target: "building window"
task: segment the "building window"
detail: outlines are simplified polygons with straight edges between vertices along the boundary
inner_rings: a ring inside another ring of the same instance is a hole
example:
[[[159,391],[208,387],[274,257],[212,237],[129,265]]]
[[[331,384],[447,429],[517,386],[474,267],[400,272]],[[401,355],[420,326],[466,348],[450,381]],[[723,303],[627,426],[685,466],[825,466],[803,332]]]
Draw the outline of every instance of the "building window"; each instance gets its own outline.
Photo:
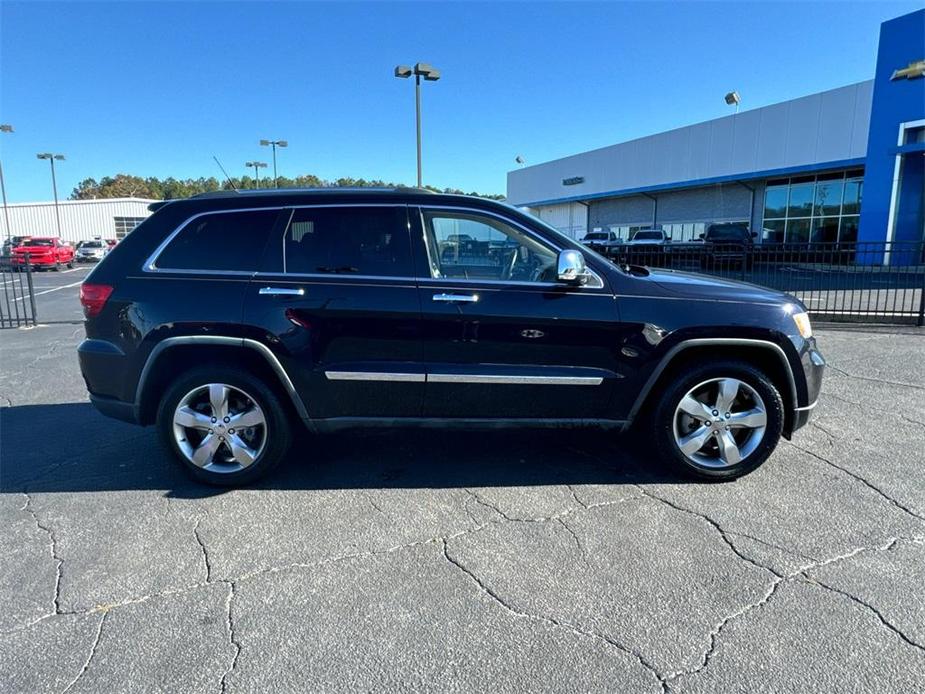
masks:
[[[116,239],[119,240],[123,239],[128,233],[145,220],[145,217],[114,217]]]
[[[770,243],[852,243],[856,241],[863,182],[863,171],[854,170],[769,181],[766,187],[763,222],[763,240]]]

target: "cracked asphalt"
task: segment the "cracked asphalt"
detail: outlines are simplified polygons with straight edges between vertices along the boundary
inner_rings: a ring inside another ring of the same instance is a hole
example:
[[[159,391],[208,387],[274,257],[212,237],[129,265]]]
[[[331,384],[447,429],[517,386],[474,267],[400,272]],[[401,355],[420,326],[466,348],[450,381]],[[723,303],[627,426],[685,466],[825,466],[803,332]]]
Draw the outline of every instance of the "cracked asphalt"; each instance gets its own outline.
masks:
[[[925,332],[817,331],[830,365],[815,420],[750,477],[721,485],[684,482],[654,464],[644,442],[595,432],[374,432],[300,438],[290,461],[271,478],[253,488],[224,492],[192,484],[160,447],[154,432],[105,419],[88,405],[73,351],[83,335],[80,325],[55,325],[0,333],[0,624],[0,692],[105,692],[424,691],[687,692],[922,691],[925,665]]]

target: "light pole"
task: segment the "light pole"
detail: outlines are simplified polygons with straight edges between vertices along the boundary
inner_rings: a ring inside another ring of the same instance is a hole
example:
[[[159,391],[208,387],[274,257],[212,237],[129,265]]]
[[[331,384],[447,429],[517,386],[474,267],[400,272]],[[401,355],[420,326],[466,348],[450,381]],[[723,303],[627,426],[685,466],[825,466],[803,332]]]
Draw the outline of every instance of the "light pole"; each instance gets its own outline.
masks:
[[[255,188],[259,188],[259,169],[268,167],[266,163],[257,161],[248,161],[245,166],[249,168],[253,167],[255,171]]]
[[[272,146],[273,154],[274,187],[278,188],[277,164],[276,151],[277,147],[284,148],[288,146],[288,142],[285,140],[278,140],[272,141],[264,139],[261,139],[259,144],[262,146]]]
[[[9,242],[11,236],[11,228],[8,213],[7,199],[5,189],[5,185],[2,167],[2,162],[0,162],[0,191],[2,191],[3,210],[6,229],[6,237]],[[0,124],[0,133],[13,133],[14,131],[12,126],[8,124]]]
[[[394,76],[398,78],[408,78],[413,74],[415,78],[416,120],[417,160],[417,184],[419,188],[423,187],[422,176],[421,100],[420,80],[422,76],[427,81],[436,81],[440,79],[441,75],[440,71],[427,64],[418,62],[413,68],[401,65],[397,66],[394,71]]]
[[[54,162],[57,160],[62,161],[66,160],[63,154],[46,153],[48,152],[36,154],[38,159],[46,160],[50,161],[53,186],[55,208],[57,227],[57,231],[59,238],[61,235],[61,228],[59,208],[56,181],[55,166]]]
[[[736,115],[739,111],[739,105],[741,100],[740,96],[737,91],[733,90],[725,95],[724,100],[727,105],[735,105],[736,110],[735,111]]]

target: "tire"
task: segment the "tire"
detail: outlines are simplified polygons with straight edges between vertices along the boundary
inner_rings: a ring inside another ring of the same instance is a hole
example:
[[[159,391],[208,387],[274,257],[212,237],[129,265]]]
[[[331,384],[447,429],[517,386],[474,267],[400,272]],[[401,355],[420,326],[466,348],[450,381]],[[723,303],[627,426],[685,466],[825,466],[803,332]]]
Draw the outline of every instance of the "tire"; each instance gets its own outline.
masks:
[[[73,261],[69,261],[66,265],[67,268],[69,269],[73,269],[74,265],[74,263]]]
[[[234,368],[217,366],[196,368],[181,375],[167,390],[161,400],[157,417],[157,427],[164,444],[193,478],[210,485],[231,487],[249,484],[273,470],[287,454],[291,443],[291,424],[286,410],[275,393],[258,378],[244,371]],[[211,402],[210,384],[228,388],[224,411],[228,418],[215,417],[216,421],[211,423],[212,415],[216,414]],[[243,413],[249,417],[238,432],[234,431],[234,419]],[[202,457],[209,456],[200,464],[193,463],[193,456],[201,448]],[[189,427],[179,423],[174,419],[183,405],[182,421],[189,422]],[[262,416],[262,424],[252,423]],[[221,441],[214,440],[221,434]]]
[[[60,272],[61,268],[60,262],[59,261],[55,261],[55,262],[52,269],[56,272]]]
[[[784,409],[780,393],[764,373],[745,362],[718,360],[700,365],[674,377],[658,400],[649,423],[651,435],[660,458],[685,475],[717,481],[734,479],[752,472],[766,460],[777,446],[783,429]],[[728,395],[734,388],[736,397],[727,408],[728,412],[719,411],[715,406],[730,402]],[[682,441],[688,445],[686,454],[681,447]],[[690,410],[701,416],[690,416]],[[726,387],[726,396],[719,390]]]

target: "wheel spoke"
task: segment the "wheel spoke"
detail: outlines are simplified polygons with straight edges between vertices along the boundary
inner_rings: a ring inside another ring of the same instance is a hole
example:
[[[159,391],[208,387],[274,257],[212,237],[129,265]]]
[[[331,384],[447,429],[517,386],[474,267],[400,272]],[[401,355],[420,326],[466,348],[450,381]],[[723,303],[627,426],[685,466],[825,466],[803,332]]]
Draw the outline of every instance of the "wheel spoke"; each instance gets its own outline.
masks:
[[[725,422],[727,426],[739,428],[756,428],[766,426],[767,422],[767,416],[765,411],[761,409],[756,408],[743,412],[732,414],[729,419]]]
[[[230,416],[230,427],[243,428],[259,426],[265,424],[265,420],[261,411],[256,407],[253,407],[241,413]]]
[[[191,458],[193,463],[200,467],[204,467],[212,462],[213,458],[221,443],[218,437],[212,434],[207,434],[198,447],[193,452]]]
[[[730,431],[722,431],[717,440],[720,456],[724,463],[728,465],[733,465],[741,461],[741,455],[737,444]]]
[[[212,425],[209,417],[194,410],[188,407],[181,407],[175,412],[174,423],[187,428],[202,429],[210,429]]]
[[[245,443],[243,439],[236,434],[227,436],[226,441],[234,458],[242,467],[246,467],[253,463],[256,457],[256,452]]]
[[[708,427],[702,426],[678,441],[681,450],[686,456],[691,456],[702,448],[710,436],[711,431]]]
[[[684,397],[678,407],[687,414],[696,419],[710,421],[713,417],[711,412],[707,405],[702,403],[689,394]]]
[[[716,411],[718,411],[720,416],[727,412],[729,412],[733,402],[738,394],[740,383],[737,379],[726,378],[719,381],[719,392],[715,407]]]
[[[212,411],[212,416],[218,419],[222,419],[228,415],[228,399],[229,391],[228,387],[222,384],[209,384],[209,394]]]

